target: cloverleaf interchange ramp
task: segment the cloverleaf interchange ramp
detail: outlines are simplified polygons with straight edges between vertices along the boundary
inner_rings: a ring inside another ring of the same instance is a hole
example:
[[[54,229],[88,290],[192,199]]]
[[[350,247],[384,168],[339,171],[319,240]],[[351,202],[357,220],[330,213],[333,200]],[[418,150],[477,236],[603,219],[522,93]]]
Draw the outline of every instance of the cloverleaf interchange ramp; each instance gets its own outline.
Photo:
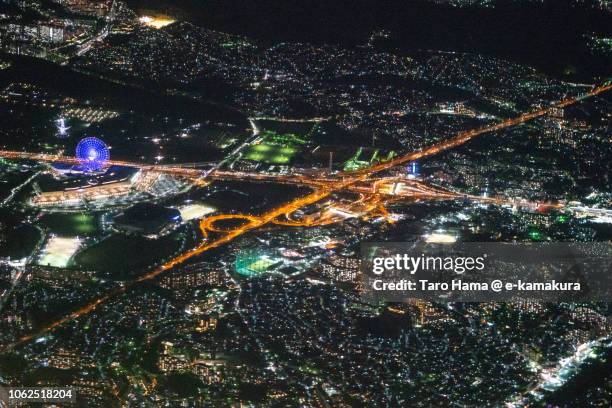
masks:
[[[200,227],[205,239],[201,244],[137,278],[124,283],[68,314],[53,321],[29,334],[23,336],[13,343],[0,347],[0,352],[9,351],[41,336],[70,321],[89,313],[108,300],[127,292],[140,283],[151,280],[168,270],[194,257],[212,249],[220,247],[249,232],[266,225],[276,223],[287,226],[316,225],[278,221],[279,217],[287,216],[299,209],[315,203],[330,196],[332,193],[353,187],[368,180],[371,176],[408,162],[428,157],[464,144],[477,136],[518,125],[545,115],[553,109],[562,108],[569,106],[612,89],[612,83],[607,83],[581,96],[568,98],[544,108],[490,125],[462,132],[441,142],[383,163],[353,173],[343,172],[331,177],[310,182],[303,176],[298,176],[297,182],[313,186],[313,192],[289,202],[258,216],[226,214],[200,220]],[[46,162],[76,162],[77,159],[59,156],[10,151],[0,151],[0,156],[9,159],[27,159]],[[208,240],[208,231],[214,231],[213,222],[220,219],[238,219],[246,221],[232,229],[222,230],[221,236],[212,240]],[[168,167],[166,171],[185,176],[200,177],[201,171],[193,169],[183,169],[179,167]],[[135,164],[126,162],[114,161],[110,164],[156,169],[156,166]],[[432,197],[437,194],[453,196],[454,194],[441,192],[437,189],[431,189]],[[220,176],[220,170],[217,175],[213,171],[209,176],[213,179]],[[377,199],[373,207],[380,208],[381,201]],[[456,198],[462,196],[455,193]]]

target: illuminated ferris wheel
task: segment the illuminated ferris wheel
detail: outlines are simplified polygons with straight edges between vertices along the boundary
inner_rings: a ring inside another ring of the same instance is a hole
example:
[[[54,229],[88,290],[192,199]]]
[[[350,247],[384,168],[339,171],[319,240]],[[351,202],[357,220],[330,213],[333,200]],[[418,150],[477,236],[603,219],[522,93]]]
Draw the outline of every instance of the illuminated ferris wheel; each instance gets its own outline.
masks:
[[[81,140],[76,147],[76,157],[79,162],[86,172],[94,172],[99,171],[105,168],[110,158],[110,154],[108,146],[101,140],[95,137],[88,137]]]

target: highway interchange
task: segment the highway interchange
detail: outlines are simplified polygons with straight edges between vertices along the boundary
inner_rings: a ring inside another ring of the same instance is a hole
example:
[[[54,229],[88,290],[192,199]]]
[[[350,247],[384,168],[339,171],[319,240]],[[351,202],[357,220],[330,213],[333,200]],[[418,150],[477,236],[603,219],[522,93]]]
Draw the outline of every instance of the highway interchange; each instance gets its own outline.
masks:
[[[463,198],[487,201],[497,204],[510,204],[506,199],[475,197],[448,191],[416,181],[403,180],[406,186],[402,194],[395,195],[388,186],[400,182],[392,177],[372,179],[372,176],[406,163],[428,157],[464,144],[478,136],[518,125],[546,115],[552,110],[569,106],[612,89],[612,83],[607,83],[581,96],[568,98],[543,108],[490,125],[462,132],[439,143],[356,172],[342,172],[317,176],[299,175],[278,175],[243,173],[216,169],[205,174],[207,180],[239,179],[246,181],[268,181],[309,186],[313,191],[260,215],[222,214],[205,218],[200,221],[200,229],[205,239],[197,246],[133,280],[125,282],[81,307],[20,338],[15,342],[2,348],[0,352],[8,351],[40,337],[66,323],[91,312],[108,300],[125,293],[140,283],[154,279],[168,270],[194,257],[212,249],[220,247],[249,232],[270,224],[286,226],[308,226],[329,224],[343,219],[322,211],[320,218],[296,219],[290,216],[296,211],[330,197],[334,193],[345,190],[350,190],[361,195],[354,205],[359,208],[359,214],[389,216],[384,204],[400,199],[459,199]],[[177,166],[159,166],[117,161],[112,161],[108,164],[142,168],[168,173],[201,181],[203,174],[202,170]],[[65,156],[13,151],[0,151],[0,157],[16,160],[24,159],[42,162],[78,163],[77,159]],[[220,227],[216,223],[228,221],[239,221],[238,225],[231,228]],[[214,238],[210,238],[210,232],[216,233]],[[547,204],[555,207],[559,204]]]

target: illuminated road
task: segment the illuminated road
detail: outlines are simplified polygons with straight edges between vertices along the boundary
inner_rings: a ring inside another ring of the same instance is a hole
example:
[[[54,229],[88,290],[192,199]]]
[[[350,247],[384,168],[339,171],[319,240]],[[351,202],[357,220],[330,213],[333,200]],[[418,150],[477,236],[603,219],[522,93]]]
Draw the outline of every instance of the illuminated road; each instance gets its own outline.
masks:
[[[338,173],[337,177],[344,178],[352,178],[362,175],[370,175],[387,170],[407,162],[418,160],[459,146],[480,135],[515,126],[545,115],[554,109],[567,107],[586,99],[609,91],[612,87],[612,83],[595,88],[591,91],[581,96],[566,99],[541,109],[491,125],[459,133],[454,137],[428,147],[422,150],[404,155],[397,158],[359,171]],[[213,170],[208,176],[213,179],[229,179],[270,181],[280,183],[302,184],[309,185],[334,184],[334,179],[319,180],[303,175],[288,175],[258,174],[218,170]],[[198,169],[178,166],[161,166],[123,161],[109,161],[108,165],[128,166],[191,178],[201,178],[204,172]],[[80,164],[76,158],[67,156],[0,150],[0,157],[11,159],[23,159],[49,163],[58,162]]]
[[[233,229],[223,230],[224,235],[211,241],[206,240],[196,247],[180,255],[151,271],[134,280],[127,282],[67,315],[54,321],[32,333],[24,336],[14,343],[3,348],[0,352],[4,352],[26,343],[47,333],[59,326],[67,322],[89,313],[108,300],[126,292],[139,283],[153,279],[169,269],[186,261],[191,258],[211,249],[219,247],[248,232],[275,221],[280,217],[286,217],[297,210],[304,207],[315,203],[335,192],[357,184],[366,180],[370,176],[407,162],[430,156],[461,145],[480,135],[517,125],[547,114],[551,109],[569,106],[587,98],[597,95],[612,89],[612,83],[595,89],[580,97],[566,99],[551,106],[504,121],[497,124],[460,133],[449,139],[414,153],[410,153],[385,163],[373,166],[367,169],[352,173],[341,173],[337,180],[329,180],[326,185],[303,197],[294,200],[259,216],[229,215],[221,215],[210,221],[205,218],[200,223],[200,227],[205,237],[209,236],[207,231],[219,230],[213,223],[222,219],[237,219],[244,220],[243,224]],[[50,155],[36,155],[25,153],[0,151],[0,156],[8,158],[27,158],[35,161],[35,156],[42,158]],[[383,215],[385,211],[379,194],[374,194],[371,199],[370,207],[378,209]],[[435,191],[431,195],[435,197],[453,193]],[[56,155],[56,161],[65,161],[64,158],[58,160]],[[295,225],[288,221],[286,225]],[[14,153],[18,153],[13,157],[9,156]],[[29,157],[18,157],[25,154]],[[73,163],[77,160],[66,160]],[[133,164],[121,164],[123,165],[134,166]],[[50,159],[40,161],[54,161]],[[134,165],[142,168],[142,165]]]
[[[561,388],[573,379],[573,378],[584,366],[600,357],[598,348],[604,348],[607,341],[609,345],[609,338],[605,336],[601,338],[583,343],[576,347],[574,353],[570,356],[560,359],[556,366],[547,368],[539,367],[538,372],[538,381],[534,384],[530,385],[528,389],[503,405],[509,408],[515,408],[532,406],[541,401],[545,394],[553,392]]]
[[[321,190],[310,194],[286,204],[260,216],[249,218],[247,223],[228,232],[224,235],[212,241],[205,241],[197,247],[174,258],[166,263],[138,278],[122,285],[94,300],[90,303],[55,321],[39,329],[35,332],[22,337],[15,343],[0,350],[1,352],[5,352],[39,337],[61,325],[67,322],[89,313],[108,300],[126,292],[139,283],[153,279],[167,270],[193,257],[211,249],[221,246],[231,241],[240,235],[269,223],[283,214],[292,212],[307,205],[315,203],[330,194],[332,190]],[[201,223],[201,228],[205,234],[207,223],[206,218]],[[238,216],[230,216],[234,218]]]
[[[414,161],[459,146],[480,135],[515,126],[543,116],[547,114],[553,109],[563,108],[577,103],[588,98],[598,95],[612,89],[612,84],[608,84],[594,89],[588,93],[578,97],[568,98],[545,108],[521,115],[515,118],[505,120],[495,124],[459,133],[455,136],[442,142],[431,146],[420,151],[405,155],[360,171],[358,173],[370,174],[383,171],[407,162]]]

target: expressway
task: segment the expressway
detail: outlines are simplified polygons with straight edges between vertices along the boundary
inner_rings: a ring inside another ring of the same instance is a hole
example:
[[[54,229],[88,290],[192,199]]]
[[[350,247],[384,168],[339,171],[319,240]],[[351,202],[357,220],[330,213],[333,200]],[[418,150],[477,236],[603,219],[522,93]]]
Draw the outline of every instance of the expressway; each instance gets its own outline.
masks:
[[[353,172],[341,172],[331,179],[314,178],[311,176],[298,174],[284,175],[238,172],[215,169],[208,172],[190,167],[145,164],[123,161],[108,161],[109,165],[127,166],[190,178],[200,178],[205,174],[212,179],[267,181],[281,183],[309,185],[315,187],[325,185],[332,185],[338,181],[333,178],[353,178],[363,175],[373,175],[411,161],[415,161],[462,145],[478,136],[506,128],[513,127],[546,115],[553,109],[564,108],[608,91],[612,88],[612,83],[595,88],[584,95],[568,98],[546,107],[509,119],[490,125],[462,132],[446,140],[428,147],[364,169]],[[74,157],[39,153],[0,150],[0,157],[8,159],[19,159],[50,163],[57,162],[68,163],[78,165],[80,161]]]
[[[554,109],[564,108],[612,89],[612,83],[610,83],[593,89],[593,90],[581,96],[568,98],[558,102],[548,107],[543,108],[509,119],[499,122],[495,124],[459,133],[455,136],[442,142],[416,152],[401,156],[397,158],[365,169],[356,173],[371,174],[383,171],[411,161],[413,161],[436,154],[443,151],[457,147],[482,134],[489,133],[506,128],[513,127],[543,116],[547,114]]]
[[[0,352],[6,352],[37,338],[70,321],[93,311],[101,304],[117,296],[125,293],[138,284],[155,278],[171,268],[207,251],[221,246],[232,241],[238,237],[263,226],[274,223],[279,217],[286,217],[301,208],[318,202],[336,192],[358,184],[365,181],[371,176],[407,162],[430,156],[461,145],[478,136],[484,134],[521,124],[533,119],[547,114],[551,109],[569,106],[577,103],[589,97],[595,96],[612,89],[612,84],[607,84],[594,89],[590,92],[582,96],[566,99],[550,106],[492,125],[460,133],[451,138],[417,152],[404,155],[385,163],[379,164],[363,170],[351,173],[341,173],[337,179],[328,181],[325,185],[306,195],[289,202],[258,216],[226,215],[226,219],[240,219],[245,222],[232,229],[223,230],[221,236],[212,240],[208,240],[208,231],[215,231],[214,222],[208,221],[205,217],[199,224],[205,238],[203,242],[196,247],[176,257],[156,268],[133,280],[126,282],[78,309],[20,338],[12,344],[0,348]],[[374,198],[373,207],[378,209],[381,213],[385,213],[384,207],[379,206],[383,202],[378,198]],[[7,157],[5,152],[0,151],[0,156]],[[381,197],[378,193],[372,197]],[[294,225],[289,222],[282,225]]]

